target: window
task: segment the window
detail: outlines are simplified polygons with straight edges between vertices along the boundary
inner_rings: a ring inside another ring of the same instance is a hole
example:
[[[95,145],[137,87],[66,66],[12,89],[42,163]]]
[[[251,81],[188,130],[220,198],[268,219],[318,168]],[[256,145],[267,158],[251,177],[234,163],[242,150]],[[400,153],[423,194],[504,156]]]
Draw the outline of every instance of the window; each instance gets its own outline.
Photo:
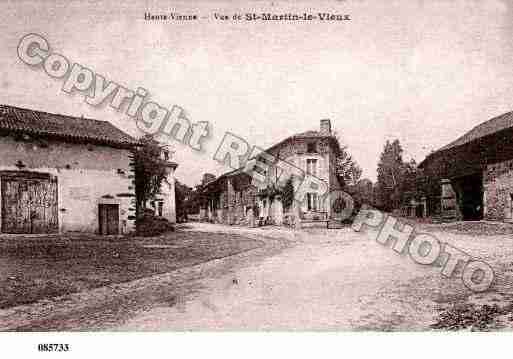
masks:
[[[170,160],[169,159],[169,151],[165,150],[164,149],[162,153],[163,155],[163,159],[166,161]]]
[[[317,205],[318,203],[318,198],[317,193],[307,193],[307,207],[308,211],[317,211],[318,207]]]
[[[307,166],[306,171],[308,175],[316,176],[317,174],[317,159],[307,159]]]
[[[317,151],[317,147],[315,142],[310,142],[312,143],[307,143],[307,153],[316,153]]]

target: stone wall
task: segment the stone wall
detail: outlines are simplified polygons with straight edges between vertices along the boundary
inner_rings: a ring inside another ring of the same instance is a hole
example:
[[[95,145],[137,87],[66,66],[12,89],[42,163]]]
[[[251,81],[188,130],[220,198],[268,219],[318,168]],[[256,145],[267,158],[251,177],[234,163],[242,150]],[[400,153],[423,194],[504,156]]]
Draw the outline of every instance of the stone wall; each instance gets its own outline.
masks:
[[[489,220],[504,221],[513,221],[512,214],[512,204],[511,197],[513,194],[513,160],[510,160],[494,164],[488,165],[483,175],[484,203],[484,217]]]

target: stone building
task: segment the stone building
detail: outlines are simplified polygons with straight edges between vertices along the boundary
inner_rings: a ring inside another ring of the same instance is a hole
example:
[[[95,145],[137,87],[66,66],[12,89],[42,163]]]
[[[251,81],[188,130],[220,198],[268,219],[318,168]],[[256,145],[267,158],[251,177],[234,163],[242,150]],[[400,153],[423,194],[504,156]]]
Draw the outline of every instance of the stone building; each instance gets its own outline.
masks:
[[[429,214],[441,216],[444,221],[459,220],[478,220],[482,219],[509,222],[513,222],[513,112],[509,112],[489,120],[477,126],[456,140],[430,155],[418,166],[425,172],[426,176],[434,185],[434,190],[429,193],[428,198]]]
[[[134,228],[135,212],[135,193],[133,181],[132,152],[139,142],[107,122],[60,115],[9,106],[0,105],[0,213],[0,233],[53,233],[75,231],[105,234],[120,234],[129,232]]]
[[[326,200],[314,191],[306,193],[305,200],[298,204],[294,202],[286,208],[287,204],[282,199],[284,187],[288,179],[274,166],[270,166],[269,173],[265,174],[267,179],[265,183],[253,183],[251,176],[241,168],[224,174],[203,184],[204,200],[200,213],[200,217],[206,220],[229,224],[238,224],[255,225],[259,222],[270,224],[296,224],[303,222],[328,221],[332,216],[332,203],[334,199],[327,196]],[[315,176],[325,182],[329,191],[341,189],[336,172],[336,158],[340,153],[341,149],[337,139],[332,132],[330,119],[320,120],[320,130],[309,131],[291,136],[265,150],[266,153],[295,167],[302,170],[303,175],[308,174]],[[296,189],[302,178],[293,176],[292,184]]]

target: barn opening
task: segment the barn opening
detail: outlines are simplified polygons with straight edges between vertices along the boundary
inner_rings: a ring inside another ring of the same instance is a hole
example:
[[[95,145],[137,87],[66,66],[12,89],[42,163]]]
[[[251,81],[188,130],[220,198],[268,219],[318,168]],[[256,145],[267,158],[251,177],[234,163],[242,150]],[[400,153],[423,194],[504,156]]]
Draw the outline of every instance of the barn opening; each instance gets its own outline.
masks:
[[[457,200],[461,214],[462,214],[463,220],[470,221],[483,219],[483,180],[481,172],[453,179],[451,181],[457,194]]]

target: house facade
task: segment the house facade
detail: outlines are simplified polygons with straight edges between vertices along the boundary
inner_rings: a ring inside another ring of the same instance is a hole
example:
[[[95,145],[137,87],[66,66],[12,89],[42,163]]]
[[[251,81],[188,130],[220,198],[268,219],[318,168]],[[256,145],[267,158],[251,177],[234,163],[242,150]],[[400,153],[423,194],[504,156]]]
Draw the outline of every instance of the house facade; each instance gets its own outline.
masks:
[[[133,231],[135,223],[135,193],[132,154],[139,142],[107,122],[67,116],[2,105],[0,109],[0,210],[0,233],[21,233],[25,234],[54,233],[74,231],[104,234],[121,234]]]
[[[255,182],[251,176],[242,168],[224,174],[208,182],[203,185],[204,200],[200,214],[200,218],[210,221],[228,224],[243,224],[253,226],[259,223],[274,224],[278,225],[287,224],[295,225],[302,222],[326,221],[333,217],[333,199],[328,196],[324,197],[315,191],[307,192],[302,203],[284,201],[284,189],[289,178],[292,177],[292,188],[297,189],[305,175],[312,175],[325,182],[326,186],[330,192],[341,188],[336,173],[336,159],[341,150],[338,141],[332,132],[330,120],[325,119],[320,121],[320,130],[309,131],[291,136],[269,148],[265,152],[274,158],[283,161],[300,170],[302,176],[293,176],[285,174],[276,166],[270,164],[265,182]],[[259,159],[265,162],[265,158]]]
[[[482,219],[496,221],[513,222],[513,112],[509,112],[489,120],[477,126],[453,142],[428,156],[419,166],[425,173],[428,180],[433,184],[434,190],[430,191],[427,197],[430,215],[440,215],[443,221],[464,220],[478,220]]]

